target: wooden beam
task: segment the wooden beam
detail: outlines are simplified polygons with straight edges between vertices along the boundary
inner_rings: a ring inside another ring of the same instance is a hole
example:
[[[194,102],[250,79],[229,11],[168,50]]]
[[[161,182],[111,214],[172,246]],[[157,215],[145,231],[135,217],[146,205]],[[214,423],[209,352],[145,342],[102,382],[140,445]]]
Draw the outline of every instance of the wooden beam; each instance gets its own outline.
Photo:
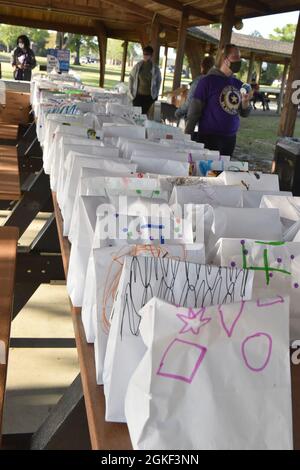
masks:
[[[130,12],[148,19],[152,19],[153,17],[153,12],[143,7],[136,3],[132,2],[128,0],[100,0],[104,3],[115,6],[119,6],[126,10]]]
[[[235,20],[235,11],[237,3],[237,0],[224,0],[224,8],[222,18],[222,26],[221,33],[217,55],[216,62],[217,66],[218,65],[222,55],[222,51],[225,45],[231,42],[232,32]]]
[[[160,28],[160,24],[155,18],[151,25],[150,38],[150,43],[153,48],[154,52],[153,53],[153,61],[155,64],[159,64],[160,41],[159,36]]]
[[[280,121],[278,134],[281,136],[293,136],[294,132],[295,124],[297,116],[299,103],[296,103],[293,96],[295,92],[295,88],[293,88],[294,82],[300,80],[300,12],[299,15],[294,44],[292,55],[288,80],[286,90],[283,109]]]
[[[185,48],[187,33],[187,26],[188,16],[186,11],[183,11],[181,15],[181,21],[178,33],[177,49],[176,54],[176,58],[174,75],[173,84],[173,90],[177,89],[181,83],[181,77],[183,64]]]
[[[74,4],[68,9],[62,0],[61,6],[52,6],[50,10],[46,5],[41,5],[38,3],[32,3],[28,2],[24,3],[19,1],[0,0],[0,5],[6,6],[17,9],[21,8],[24,10],[37,10],[45,12],[49,14],[54,13],[64,13],[71,16],[87,17],[95,19],[103,19],[103,15],[100,13],[98,9],[94,9],[90,7],[74,8]]]
[[[212,22],[218,22],[218,20],[217,16],[212,15],[200,9],[194,7],[188,6],[186,6],[182,3],[177,0],[152,0],[156,3],[178,11],[182,12],[185,10],[187,12],[188,16],[194,16],[202,18]]]
[[[117,5],[131,13],[141,16],[148,19],[148,20],[152,20],[155,13],[153,11],[143,7],[138,4],[128,0],[100,0],[106,3],[115,6]],[[156,18],[159,22],[178,26],[178,21],[172,19],[162,15],[158,14],[157,13]]]
[[[121,82],[123,82],[125,81],[126,65],[127,60],[128,44],[128,40],[124,41],[123,46],[122,64],[121,71]]]
[[[285,88],[287,80],[287,76],[290,63],[290,59],[286,59],[285,63],[282,77],[281,88],[279,97],[278,101],[277,114],[280,114],[282,109],[283,100],[284,96]]]
[[[204,44],[200,42],[196,42],[189,39],[187,39],[186,44],[186,52],[191,71],[193,81],[196,77],[198,77],[200,73],[201,63],[203,59],[205,51],[205,46]]]
[[[239,5],[248,7],[250,8],[266,14],[271,14],[272,12],[272,7],[269,5],[260,0],[239,0]]]
[[[19,16],[6,15],[0,14],[0,23],[7,24],[23,26],[34,27],[42,29],[48,29],[56,31],[89,35],[95,35],[94,28],[83,25],[76,25],[62,22],[58,20],[56,21],[41,20],[29,19],[23,18]]]
[[[249,62],[247,78],[247,83],[250,83],[252,78],[254,66],[255,59],[255,55],[254,52],[251,52],[250,54],[250,58]]]
[[[98,38],[99,53],[100,59],[99,81],[99,85],[102,89],[104,87],[105,73],[106,60],[107,46],[107,33],[105,28],[102,23],[98,22],[96,22],[95,26],[96,34]]]

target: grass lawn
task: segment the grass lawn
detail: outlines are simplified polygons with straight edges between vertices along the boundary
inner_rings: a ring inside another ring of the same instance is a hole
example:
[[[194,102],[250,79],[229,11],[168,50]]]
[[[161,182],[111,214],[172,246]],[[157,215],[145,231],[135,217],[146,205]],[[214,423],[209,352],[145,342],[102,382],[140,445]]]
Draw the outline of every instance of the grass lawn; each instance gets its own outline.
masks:
[[[246,160],[250,162],[250,167],[263,170],[264,171],[270,171],[271,161],[274,155],[275,145],[278,138],[277,133],[279,122],[279,116],[258,111],[253,110],[249,117],[241,120],[241,126],[238,134],[235,154],[236,158]],[[296,137],[300,137],[300,118],[297,118],[294,136]]]
[[[267,112],[263,113],[259,110],[252,112],[249,118],[241,119],[241,127],[238,135],[235,156],[239,159],[249,160],[251,168],[261,169],[268,172],[270,168],[270,162],[273,158],[275,145],[277,138],[277,132],[279,121],[279,116]],[[86,65],[76,66],[72,65],[71,68],[81,79],[84,84],[94,86],[98,86],[99,80],[99,64],[88,64]],[[117,84],[120,80],[120,67],[114,66],[106,66],[105,85],[106,88],[111,88]],[[10,63],[10,54],[0,53],[0,59],[2,66],[2,78],[12,78],[12,69]],[[171,90],[172,86],[173,74],[166,74],[165,90]],[[295,136],[300,136],[300,119],[298,118],[296,125]],[[38,64],[46,64],[46,59],[42,57],[37,57]],[[192,80],[186,79],[182,79],[182,84],[187,84]],[[127,71],[125,82],[129,80]]]
[[[76,66],[72,65],[71,70],[76,74],[80,76],[82,82],[87,85],[94,86],[99,86],[99,64],[87,64],[85,65]],[[105,88],[111,88],[120,82],[121,68],[117,66],[106,66],[105,83]],[[2,66],[2,77],[6,79],[12,79],[12,69],[10,63],[10,54],[4,53],[0,53],[0,59]],[[172,89],[173,74],[167,74],[166,78],[165,87],[165,92]],[[46,65],[46,57],[37,57],[37,61],[39,65]],[[190,83],[191,79],[182,78],[182,84],[186,84]],[[126,74],[125,83],[128,82],[128,76],[130,71],[129,68]],[[34,70],[38,71],[38,67]]]

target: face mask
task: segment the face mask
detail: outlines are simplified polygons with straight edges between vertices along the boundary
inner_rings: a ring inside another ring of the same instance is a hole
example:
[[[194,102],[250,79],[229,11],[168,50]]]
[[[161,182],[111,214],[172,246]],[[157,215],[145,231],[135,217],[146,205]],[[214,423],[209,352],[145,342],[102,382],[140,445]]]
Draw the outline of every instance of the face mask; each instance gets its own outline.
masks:
[[[23,49],[24,48],[24,44],[22,43],[20,43],[18,44],[19,48]]]
[[[240,59],[239,61],[235,61],[230,63],[230,69],[233,73],[237,73],[239,72],[241,68],[242,62]]]

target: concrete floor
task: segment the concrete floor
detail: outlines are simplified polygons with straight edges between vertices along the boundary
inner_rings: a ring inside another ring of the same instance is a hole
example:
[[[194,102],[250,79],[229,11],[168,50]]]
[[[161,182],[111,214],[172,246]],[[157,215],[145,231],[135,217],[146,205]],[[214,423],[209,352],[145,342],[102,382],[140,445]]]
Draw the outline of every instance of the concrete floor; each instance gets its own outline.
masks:
[[[69,303],[65,285],[52,283],[54,284],[41,285],[24,308],[13,321],[11,335],[12,346],[10,350],[9,360],[6,401],[4,412],[3,434],[34,433],[43,422],[51,409],[59,400],[68,386],[72,383],[79,372],[77,353],[72,340],[74,335]],[[41,213],[25,233],[20,240],[20,245],[28,245],[33,239],[50,215]],[[7,213],[0,211],[0,226],[4,221]]]

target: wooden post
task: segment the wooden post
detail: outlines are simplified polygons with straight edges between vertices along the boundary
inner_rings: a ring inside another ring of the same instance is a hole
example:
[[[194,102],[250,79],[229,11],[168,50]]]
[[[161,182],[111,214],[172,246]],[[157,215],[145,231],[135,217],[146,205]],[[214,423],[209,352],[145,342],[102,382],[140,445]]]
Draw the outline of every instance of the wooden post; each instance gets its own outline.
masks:
[[[259,84],[261,76],[262,66],[262,60],[260,60],[257,62],[256,79],[257,84]]]
[[[163,68],[162,66],[163,74],[162,79],[160,92],[160,96],[163,96],[164,92],[165,83],[167,67],[168,57],[168,47],[169,46],[165,45],[163,61]]]
[[[186,44],[186,52],[193,80],[197,77],[199,76],[200,72],[201,64],[204,57],[205,49],[205,45],[200,43],[201,44],[199,44],[194,41],[187,39]]]
[[[184,57],[185,47],[187,32],[188,17],[188,13],[186,9],[182,11],[181,17],[180,28],[179,26],[177,45],[176,58],[174,75],[173,84],[173,91],[179,87],[180,87],[182,70]]]
[[[123,44],[123,53],[122,60],[121,77],[121,82],[124,82],[125,80],[126,66],[127,58],[128,46],[128,42],[126,39]]]
[[[104,87],[105,73],[106,58],[107,46],[107,37],[106,32],[103,26],[99,24],[97,26],[97,33],[99,49],[100,62],[99,81],[99,85],[102,89]]]
[[[231,42],[232,31],[235,21],[235,11],[237,0],[224,0],[224,6],[222,18],[222,26],[221,33],[217,55],[216,60],[216,64],[219,66],[220,61],[223,49],[225,45]]]
[[[247,83],[250,83],[252,79],[253,72],[255,59],[255,55],[254,52],[251,52],[250,56],[248,72],[247,77]]]
[[[293,136],[298,109],[298,103],[293,99],[293,95],[296,90],[293,86],[294,82],[300,80],[300,12],[299,14],[298,23],[297,27],[291,60],[290,69],[289,75],[287,83],[283,110],[281,116],[278,133],[281,136]]]
[[[159,38],[160,26],[159,22],[155,19],[151,26],[150,39],[150,43],[153,48],[154,51],[153,56],[153,63],[157,64],[158,66],[159,62],[160,42]]]
[[[287,79],[288,70],[290,61],[288,60],[290,59],[286,59],[285,62],[282,78],[281,88],[280,93],[278,100],[277,114],[279,114],[281,113],[284,95],[285,88]]]

